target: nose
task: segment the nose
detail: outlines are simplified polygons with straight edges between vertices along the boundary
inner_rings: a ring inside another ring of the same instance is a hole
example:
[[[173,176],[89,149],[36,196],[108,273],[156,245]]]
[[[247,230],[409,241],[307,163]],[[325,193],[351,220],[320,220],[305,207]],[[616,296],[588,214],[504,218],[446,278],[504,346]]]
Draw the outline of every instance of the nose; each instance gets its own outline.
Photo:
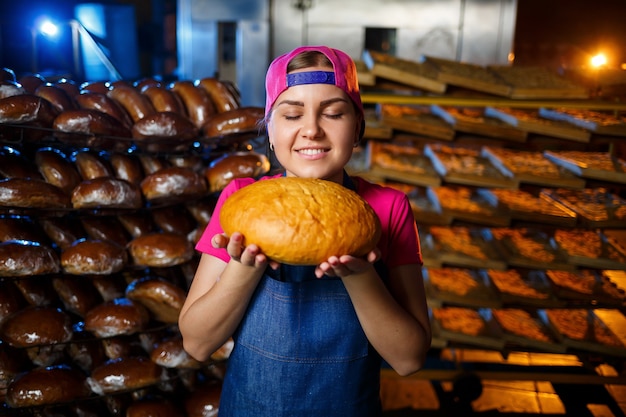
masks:
[[[301,133],[303,137],[310,139],[315,139],[321,137],[323,133],[323,131],[318,118],[316,114],[308,113],[302,117],[303,124],[301,129]]]

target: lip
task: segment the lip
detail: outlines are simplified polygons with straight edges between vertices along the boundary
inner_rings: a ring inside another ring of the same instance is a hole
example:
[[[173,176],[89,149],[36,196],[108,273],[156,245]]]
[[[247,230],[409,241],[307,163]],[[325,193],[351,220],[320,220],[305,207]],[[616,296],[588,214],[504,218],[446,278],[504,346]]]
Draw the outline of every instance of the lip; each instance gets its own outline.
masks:
[[[329,152],[330,148],[310,147],[302,148],[295,150],[298,155],[306,159],[314,160],[319,159],[325,156]]]

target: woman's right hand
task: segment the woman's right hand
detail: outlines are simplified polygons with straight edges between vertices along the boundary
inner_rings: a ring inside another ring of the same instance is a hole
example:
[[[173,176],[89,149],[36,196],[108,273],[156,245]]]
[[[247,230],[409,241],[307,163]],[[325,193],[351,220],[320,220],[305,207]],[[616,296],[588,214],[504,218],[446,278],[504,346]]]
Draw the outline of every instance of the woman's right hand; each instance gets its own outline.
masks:
[[[239,232],[235,232],[229,237],[224,234],[216,234],[212,239],[212,245],[216,248],[226,248],[227,251],[232,261],[237,262],[245,266],[250,266],[256,268],[265,268],[268,264],[275,270],[279,264],[266,257],[258,246],[253,244],[244,247],[244,236]]]

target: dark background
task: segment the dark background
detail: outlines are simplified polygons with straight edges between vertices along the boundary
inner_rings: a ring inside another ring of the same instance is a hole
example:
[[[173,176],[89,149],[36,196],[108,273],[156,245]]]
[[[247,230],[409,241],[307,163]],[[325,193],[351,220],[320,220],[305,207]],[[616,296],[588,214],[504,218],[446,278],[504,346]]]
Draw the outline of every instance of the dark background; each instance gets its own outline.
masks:
[[[540,65],[557,68],[571,68],[586,65],[590,56],[602,49],[612,58],[611,64],[618,65],[626,61],[626,0],[518,0],[518,7],[514,46],[515,65]],[[74,5],[80,2],[76,0],[54,0],[50,1],[34,0],[0,0],[0,67],[9,67],[19,74],[32,71],[31,59],[32,41],[29,25],[38,16],[45,13],[64,19],[71,18]],[[165,48],[163,37],[164,14],[175,13],[176,0],[134,0],[130,1],[102,1],[98,3],[133,4],[135,8],[140,56],[140,65],[143,77],[167,73],[173,67],[163,63],[175,61],[175,51]],[[60,48],[52,44],[47,45],[48,40],[40,40],[39,63],[41,68],[51,68],[57,72],[72,69],[70,39],[67,35],[57,41],[67,46]]]

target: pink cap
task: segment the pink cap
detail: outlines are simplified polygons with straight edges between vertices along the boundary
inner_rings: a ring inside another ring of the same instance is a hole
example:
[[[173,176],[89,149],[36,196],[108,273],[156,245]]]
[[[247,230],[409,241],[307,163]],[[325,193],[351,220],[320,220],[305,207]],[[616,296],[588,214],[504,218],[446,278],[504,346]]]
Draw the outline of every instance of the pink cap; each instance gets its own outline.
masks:
[[[274,103],[280,94],[291,86],[305,84],[332,84],[343,90],[352,100],[363,115],[363,107],[360,95],[356,68],[352,59],[343,51],[324,46],[303,46],[276,58],[269,66],[266,76],[266,100],[265,113],[267,117]],[[287,69],[289,63],[295,56],[306,51],[317,51],[323,53],[331,62],[333,66],[333,72],[318,71],[295,73],[288,76]]]

